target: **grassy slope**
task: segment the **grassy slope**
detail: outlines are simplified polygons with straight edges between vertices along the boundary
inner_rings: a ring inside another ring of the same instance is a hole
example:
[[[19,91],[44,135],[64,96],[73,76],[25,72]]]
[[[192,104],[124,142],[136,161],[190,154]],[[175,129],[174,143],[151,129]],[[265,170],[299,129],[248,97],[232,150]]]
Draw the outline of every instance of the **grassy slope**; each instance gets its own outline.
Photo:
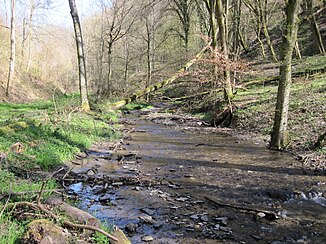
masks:
[[[4,192],[21,192],[33,190],[39,190],[41,187],[41,181],[34,177],[34,179],[25,179],[20,176],[40,170],[51,170],[69,160],[73,158],[74,154],[90,146],[94,141],[111,139],[118,136],[107,123],[102,122],[106,120],[114,120],[114,117],[102,117],[98,119],[78,111],[79,96],[65,96],[57,99],[55,104],[51,101],[46,101],[29,104],[20,104],[0,103],[0,194]],[[11,213],[5,213],[0,218],[0,243],[14,243],[21,236],[28,221],[22,222],[18,222],[12,218]],[[48,189],[53,189],[57,187],[53,180],[46,184]],[[32,196],[24,196],[23,199],[19,199],[11,198],[12,201],[17,200],[30,200]],[[6,199],[0,200],[0,210],[1,210]],[[12,146],[16,144],[19,143],[19,147]]]
[[[326,99],[325,95],[326,87],[326,74],[317,78],[311,78],[307,79],[303,78],[294,79],[292,86],[289,113],[289,132],[291,141],[287,148],[300,152],[305,151],[310,151],[317,140],[318,136],[325,132],[326,128],[326,105]],[[237,108],[235,114],[234,127],[256,134],[257,136],[261,135],[268,141],[273,124],[275,104],[277,92],[277,86],[275,85],[260,85],[254,86],[247,90],[239,90],[234,101]],[[319,166],[326,169],[325,154],[325,149],[322,149],[315,153],[320,160]]]

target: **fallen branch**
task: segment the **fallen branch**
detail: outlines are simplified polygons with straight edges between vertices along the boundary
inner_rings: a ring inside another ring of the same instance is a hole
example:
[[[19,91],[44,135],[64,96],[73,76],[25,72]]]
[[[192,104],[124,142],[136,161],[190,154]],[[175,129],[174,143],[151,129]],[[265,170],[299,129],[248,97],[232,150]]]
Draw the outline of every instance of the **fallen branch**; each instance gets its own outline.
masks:
[[[211,202],[219,206],[224,207],[232,208],[234,209],[248,212],[261,213],[265,214],[265,218],[269,220],[273,220],[278,219],[278,217],[275,213],[271,211],[254,208],[242,206],[227,203],[223,203],[219,201],[206,196],[205,195],[205,199],[206,199]]]
[[[187,71],[203,54],[207,51],[210,46],[210,43],[208,43],[195,57],[188,62],[180,69],[173,75],[169,78],[146,88],[146,89],[137,92],[133,94],[129,97],[125,99],[119,101],[108,105],[109,107],[108,111],[109,110],[115,110],[120,108],[131,102],[132,102],[145,95],[151,92],[153,92],[163,87],[164,87],[174,81]]]

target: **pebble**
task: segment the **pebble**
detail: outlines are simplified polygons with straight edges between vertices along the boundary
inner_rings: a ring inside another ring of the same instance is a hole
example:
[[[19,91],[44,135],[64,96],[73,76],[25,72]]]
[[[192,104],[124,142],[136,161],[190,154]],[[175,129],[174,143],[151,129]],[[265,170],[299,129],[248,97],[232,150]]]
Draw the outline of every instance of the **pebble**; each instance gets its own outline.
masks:
[[[221,225],[219,229],[222,231],[227,232],[232,232],[232,229],[227,227],[223,227]]]
[[[200,217],[201,220],[207,222],[208,220],[208,216],[206,215],[204,215]]]
[[[123,182],[114,182],[113,181],[112,186],[122,186],[123,184]]]
[[[91,169],[87,171],[87,175],[90,176],[94,176],[95,174],[94,170],[92,169]]]
[[[142,236],[142,241],[147,242],[151,242],[155,239],[151,236],[144,236],[143,238]]]
[[[125,229],[127,232],[132,233],[136,232],[137,229],[137,225],[133,223],[130,223],[126,225]]]
[[[260,212],[256,214],[258,215],[257,216],[261,218],[263,218],[267,215],[264,213]]]
[[[186,197],[180,197],[176,199],[176,201],[183,202],[187,201],[189,199]]]
[[[140,219],[146,223],[153,224],[153,220],[152,216],[140,216],[139,219]]]
[[[193,214],[195,215],[191,215],[190,218],[194,220],[198,220],[199,218],[197,214]]]

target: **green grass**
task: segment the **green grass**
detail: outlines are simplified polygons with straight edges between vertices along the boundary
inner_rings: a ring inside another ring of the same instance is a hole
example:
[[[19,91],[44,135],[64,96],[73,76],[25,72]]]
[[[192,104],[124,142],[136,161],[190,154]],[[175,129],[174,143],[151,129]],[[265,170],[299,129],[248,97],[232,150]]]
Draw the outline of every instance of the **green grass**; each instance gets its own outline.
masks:
[[[325,131],[325,126],[323,122],[326,120],[325,105],[326,77],[325,75],[318,78],[307,79],[303,78],[299,79],[294,79],[291,88],[288,126],[289,134],[291,141],[289,147],[304,150],[311,149],[316,141],[319,135]],[[239,128],[265,136],[269,136],[272,130],[274,115],[277,92],[277,85],[271,85],[265,86],[257,85],[245,90],[239,90],[234,100],[234,104],[237,108],[235,114],[234,126]]]
[[[90,115],[79,112],[74,105],[76,102],[76,96],[60,98],[60,102],[57,102],[55,106],[51,101],[42,102],[33,104],[0,104],[0,110],[1,114],[0,121],[0,153],[6,155],[6,162],[21,167],[28,168],[39,167],[42,169],[51,169],[71,159],[73,155],[90,146],[95,142],[103,139],[114,138],[118,136],[105,121],[116,121],[116,115],[112,114],[101,118],[95,118]],[[22,146],[22,152],[16,152],[10,149],[12,145],[19,142]]]
[[[130,103],[125,106],[121,108],[121,111],[139,110],[140,110],[152,108],[152,106],[145,102],[132,102],[134,103]]]
[[[0,244],[13,244],[18,242],[20,237],[23,235],[25,229],[22,223],[17,222],[19,221],[13,220],[9,217],[10,216],[4,214],[4,215],[1,216],[0,221]]]
[[[100,233],[96,232],[93,235],[92,240],[93,238],[94,243],[101,244],[106,244],[110,243],[110,239],[104,235]],[[108,233],[112,233],[113,231],[113,225],[108,225],[105,223],[104,222],[101,226],[101,229],[107,232]]]
[[[22,104],[0,103],[0,193],[16,192],[37,191],[41,189],[42,179],[30,179],[22,178],[22,172],[32,172],[36,170],[52,170],[73,158],[75,154],[91,146],[94,142],[102,140],[112,140],[121,136],[115,132],[111,125],[118,120],[117,114],[112,112],[104,115],[100,114],[95,115],[82,113],[78,107],[79,103],[79,95],[61,95],[50,101],[44,101]],[[28,222],[17,221],[12,213],[5,211],[0,220],[0,244],[15,243],[21,238]],[[28,201],[35,200],[36,194],[26,194],[17,196],[11,196],[10,201]],[[58,187],[55,180],[50,180],[45,184],[45,189],[54,189]],[[94,238],[99,243],[109,243],[105,237],[99,235]],[[0,210],[1,212],[7,198],[0,200]],[[45,198],[49,197],[51,193],[44,192],[42,197]]]

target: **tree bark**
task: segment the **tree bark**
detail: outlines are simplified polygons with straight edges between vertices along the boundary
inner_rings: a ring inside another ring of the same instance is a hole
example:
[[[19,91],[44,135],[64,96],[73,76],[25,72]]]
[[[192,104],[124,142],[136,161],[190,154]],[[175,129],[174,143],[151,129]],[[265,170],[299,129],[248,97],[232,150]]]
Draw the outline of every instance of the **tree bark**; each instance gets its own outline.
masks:
[[[76,43],[78,59],[79,73],[79,85],[81,100],[81,105],[82,109],[86,112],[90,111],[89,103],[88,100],[87,83],[86,68],[84,50],[83,41],[80,23],[79,19],[76,5],[75,0],[68,0],[69,2],[71,13],[72,18],[74,27]]]
[[[288,141],[288,134],[287,130],[288,120],[288,114],[290,95],[290,91],[292,75],[291,69],[293,48],[294,48],[297,37],[298,23],[298,13],[300,4],[300,0],[288,0],[286,7],[286,21],[282,45],[280,73],[280,79],[279,83],[278,90],[274,123],[273,129],[271,137],[271,149],[279,150],[283,148],[287,145]]]
[[[230,59],[229,58],[228,47],[227,37],[228,39],[228,34],[226,22],[227,16],[225,12],[224,10],[223,12],[223,5],[222,0],[216,0],[216,9],[218,22],[220,39],[222,50],[223,53],[226,60]],[[224,73],[225,83],[224,87],[226,96],[226,99],[229,103],[233,96],[233,90],[231,80],[230,71],[225,69]]]
[[[15,0],[11,0],[11,28],[10,45],[11,53],[10,55],[9,70],[7,82],[6,93],[7,98],[9,95],[10,88],[15,71],[15,51],[16,53],[15,44],[16,43],[15,38]]]

